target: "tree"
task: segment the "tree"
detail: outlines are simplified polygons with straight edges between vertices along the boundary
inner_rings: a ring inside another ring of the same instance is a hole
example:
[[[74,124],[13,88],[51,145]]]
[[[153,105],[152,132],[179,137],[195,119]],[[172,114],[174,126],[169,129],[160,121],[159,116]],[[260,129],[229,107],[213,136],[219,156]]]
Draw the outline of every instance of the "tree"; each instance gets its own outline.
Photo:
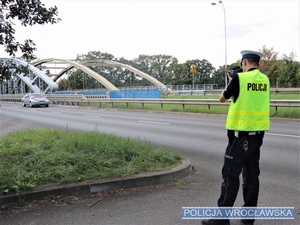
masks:
[[[49,23],[54,24],[61,20],[57,16],[58,14],[56,6],[48,9],[42,4],[40,0],[21,1],[17,0],[2,0],[0,3],[0,12],[1,10],[0,19],[0,45],[4,45],[5,51],[11,56],[15,56],[15,53],[20,49],[23,54],[23,57],[27,58],[31,58],[35,49],[35,45],[33,41],[29,39],[25,40],[23,44],[15,40],[15,30],[13,27],[15,19],[19,20],[23,26],[31,26],[37,24],[42,24]]]
[[[167,55],[139,55],[139,57],[135,59],[132,66],[133,66],[142,71],[152,76],[161,82],[165,84],[170,84],[172,81],[172,73],[171,66],[178,63],[178,62],[177,58]]]
[[[170,84],[172,79],[171,71],[170,69],[172,64],[177,64],[178,62],[177,58],[173,57],[169,55],[155,55],[151,56],[151,70],[152,74],[149,74],[154,77],[160,81],[165,84]]]
[[[100,51],[91,51],[86,54],[78,55],[77,56],[76,60],[82,61],[97,60],[114,60],[115,57],[112,54],[108,53],[104,53]]]
[[[293,53],[292,52],[289,56],[285,55],[283,55],[283,57],[281,61],[281,67],[278,79],[278,84],[279,82],[280,87],[288,87],[286,88],[293,87],[298,87],[300,82],[299,76],[300,74],[300,63],[295,61],[294,62],[295,54]]]
[[[32,39],[26,39],[23,44],[15,39],[15,34],[16,30],[14,29],[15,21],[16,20],[20,21],[22,26],[32,26],[37,24],[41,24],[40,25],[49,23],[53,24],[58,23],[61,19],[57,17],[58,15],[57,7],[55,6],[47,9],[44,4],[42,4],[40,0],[30,0],[26,1],[16,0],[2,0],[0,3],[0,45],[4,46],[5,52],[7,52],[10,56],[15,57],[16,53],[20,50],[22,53],[22,58],[28,62],[35,58],[33,53],[36,49],[35,44]],[[6,73],[4,74],[1,72],[1,80],[10,79],[11,73]],[[0,71],[2,71],[2,67],[3,63],[0,63]]]
[[[187,69],[185,64],[178,64],[176,63],[171,66],[172,75],[171,80],[171,85],[180,85],[185,84],[186,80],[190,73],[189,74],[189,69],[188,67]]]
[[[113,81],[115,86],[120,87],[124,87],[143,86],[147,86],[149,83],[149,81],[141,77],[127,69],[122,68],[118,67],[120,68],[114,68],[113,75],[114,80]],[[116,59],[117,62],[135,67],[134,62],[135,61],[125,59],[123,56],[122,58]]]
[[[190,76],[188,80],[187,84],[192,84],[194,78],[194,83],[197,84],[206,84],[210,83],[211,79],[211,75],[214,69],[214,68],[211,63],[204,59],[202,60],[197,59],[195,60],[189,60],[184,63],[188,71],[190,70],[191,65],[195,65],[197,72]]]
[[[212,76],[212,80],[211,78],[212,83],[217,85],[218,88],[224,87],[225,85],[225,81],[224,77],[225,79],[224,70],[224,66],[219,66],[219,68],[218,69],[213,71]]]
[[[211,81],[211,75],[214,69],[214,68],[211,63],[204,59],[202,60],[198,60],[195,65],[197,68],[197,73],[195,74],[196,76],[196,80],[195,81],[199,84],[209,84]]]
[[[68,80],[63,78],[62,80],[61,78],[58,82],[59,90],[68,90],[69,89],[69,85],[70,85]]]
[[[105,60],[115,60],[115,58],[112,54],[99,51],[91,51],[86,54],[77,55],[76,60],[77,61],[79,61],[85,65],[89,68],[102,76],[108,80],[112,83],[114,83],[114,76],[116,75],[113,74],[116,68],[107,66],[102,66],[101,63],[97,63],[98,61]],[[99,88],[99,82],[82,71],[81,70],[77,70],[69,79],[74,83],[74,76],[77,78],[80,76],[82,77],[76,80],[76,82],[80,82],[80,84],[72,85],[77,88],[80,87],[82,88],[80,89]],[[83,63],[86,62],[88,63]]]
[[[259,67],[260,71],[267,75],[270,81],[270,83],[271,87],[275,87],[277,84],[279,73],[280,68],[280,64],[278,60],[278,52],[275,52],[273,48],[268,49],[266,46],[262,46],[264,47],[259,51],[263,52],[263,56],[260,62],[260,66]]]

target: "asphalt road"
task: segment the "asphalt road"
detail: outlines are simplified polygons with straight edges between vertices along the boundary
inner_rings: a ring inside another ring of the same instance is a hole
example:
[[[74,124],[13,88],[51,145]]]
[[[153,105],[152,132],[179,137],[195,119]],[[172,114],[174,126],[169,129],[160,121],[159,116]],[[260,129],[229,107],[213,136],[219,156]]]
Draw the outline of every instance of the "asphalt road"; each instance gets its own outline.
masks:
[[[196,170],[192,175],[172,184],[118,192],[109,196],[100,195],[79,197],[61,201],[27,204],[12,211],[0,214],[0,224],[7,225],[70,225],[95,224],[116,225],[143,225],[200,224],[200,220],[181,220],[181,207],[188,206],[216,206],[216,202],[219,195],[221,179],[221,170],[226,143],[225,116],[220,116],[193,114],[165,113],[142,111],[91,109],[86,109],[75,107],[51,106],[47,108],[23,108],[20,103],[2,103],[0,110],[1,136],[5,135],[12,131],[31,128],[51,128],[85,130],[93,130],[115,134],[119,136],[132,137],[149,140],[155,145],[166,146],[178,151],[191,160],[193,166]],[[258,220],[255,225],[299,224],[300,201],[299,186],[299,164],[300,130],[299,121],[292,120],[272,119],[271,124],[271,130],[267,132],[261,150],[261,165],[259,206],[282,207],[296,207],[296,220]],[[242,206],[242,195],[241,190],[235,206]],[[237,225],[241,223],[236,220],[232,220],[231,225]]]

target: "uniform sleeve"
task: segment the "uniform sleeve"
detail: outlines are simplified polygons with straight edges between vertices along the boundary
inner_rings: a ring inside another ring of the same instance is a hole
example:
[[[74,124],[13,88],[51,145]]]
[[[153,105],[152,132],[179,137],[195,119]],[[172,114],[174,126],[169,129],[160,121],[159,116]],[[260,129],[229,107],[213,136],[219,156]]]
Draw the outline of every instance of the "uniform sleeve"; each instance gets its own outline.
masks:
[[[233,95],[234,99],[234,103],[237,99],[239,94],[239,79],[238,75],[234,76],[233,78],[227,87],[224,91],[223,95],[226,99],[230,99]]]

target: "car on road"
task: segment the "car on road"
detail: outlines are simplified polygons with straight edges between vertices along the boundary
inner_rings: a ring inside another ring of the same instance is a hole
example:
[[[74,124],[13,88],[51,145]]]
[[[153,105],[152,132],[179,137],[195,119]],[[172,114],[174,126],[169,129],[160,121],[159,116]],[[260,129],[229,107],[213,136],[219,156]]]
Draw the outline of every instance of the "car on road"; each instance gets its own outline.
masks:
[[[31,107],[39,106],[43,106],[48,107],[49,105],[49,100],[41,94],[37,93],[28,93],[30,94],[26,94],[21,100],[22,103],[25,108],[28,104]]]

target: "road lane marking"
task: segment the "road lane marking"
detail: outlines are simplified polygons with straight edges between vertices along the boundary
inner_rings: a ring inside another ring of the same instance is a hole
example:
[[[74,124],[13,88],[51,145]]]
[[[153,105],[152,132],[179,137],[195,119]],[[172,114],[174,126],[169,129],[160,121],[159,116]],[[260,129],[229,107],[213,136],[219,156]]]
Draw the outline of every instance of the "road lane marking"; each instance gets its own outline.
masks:
[[[137,122],[142,123],[152,124],[163,125],[170,125],[170,123],[159,122],[151,121],[144,121],[140,120]]]
[[[266,135],[279,136],[285,137],[300,138],[300,136],[294,135],[281,134],[273,133],[266,133]]]
[[[59,111],[51,111],[51,113],[61,114],[65,112]]]
[[[91,118],[103,118],[101,116],[95,115],[83,115],[83,116]]]

